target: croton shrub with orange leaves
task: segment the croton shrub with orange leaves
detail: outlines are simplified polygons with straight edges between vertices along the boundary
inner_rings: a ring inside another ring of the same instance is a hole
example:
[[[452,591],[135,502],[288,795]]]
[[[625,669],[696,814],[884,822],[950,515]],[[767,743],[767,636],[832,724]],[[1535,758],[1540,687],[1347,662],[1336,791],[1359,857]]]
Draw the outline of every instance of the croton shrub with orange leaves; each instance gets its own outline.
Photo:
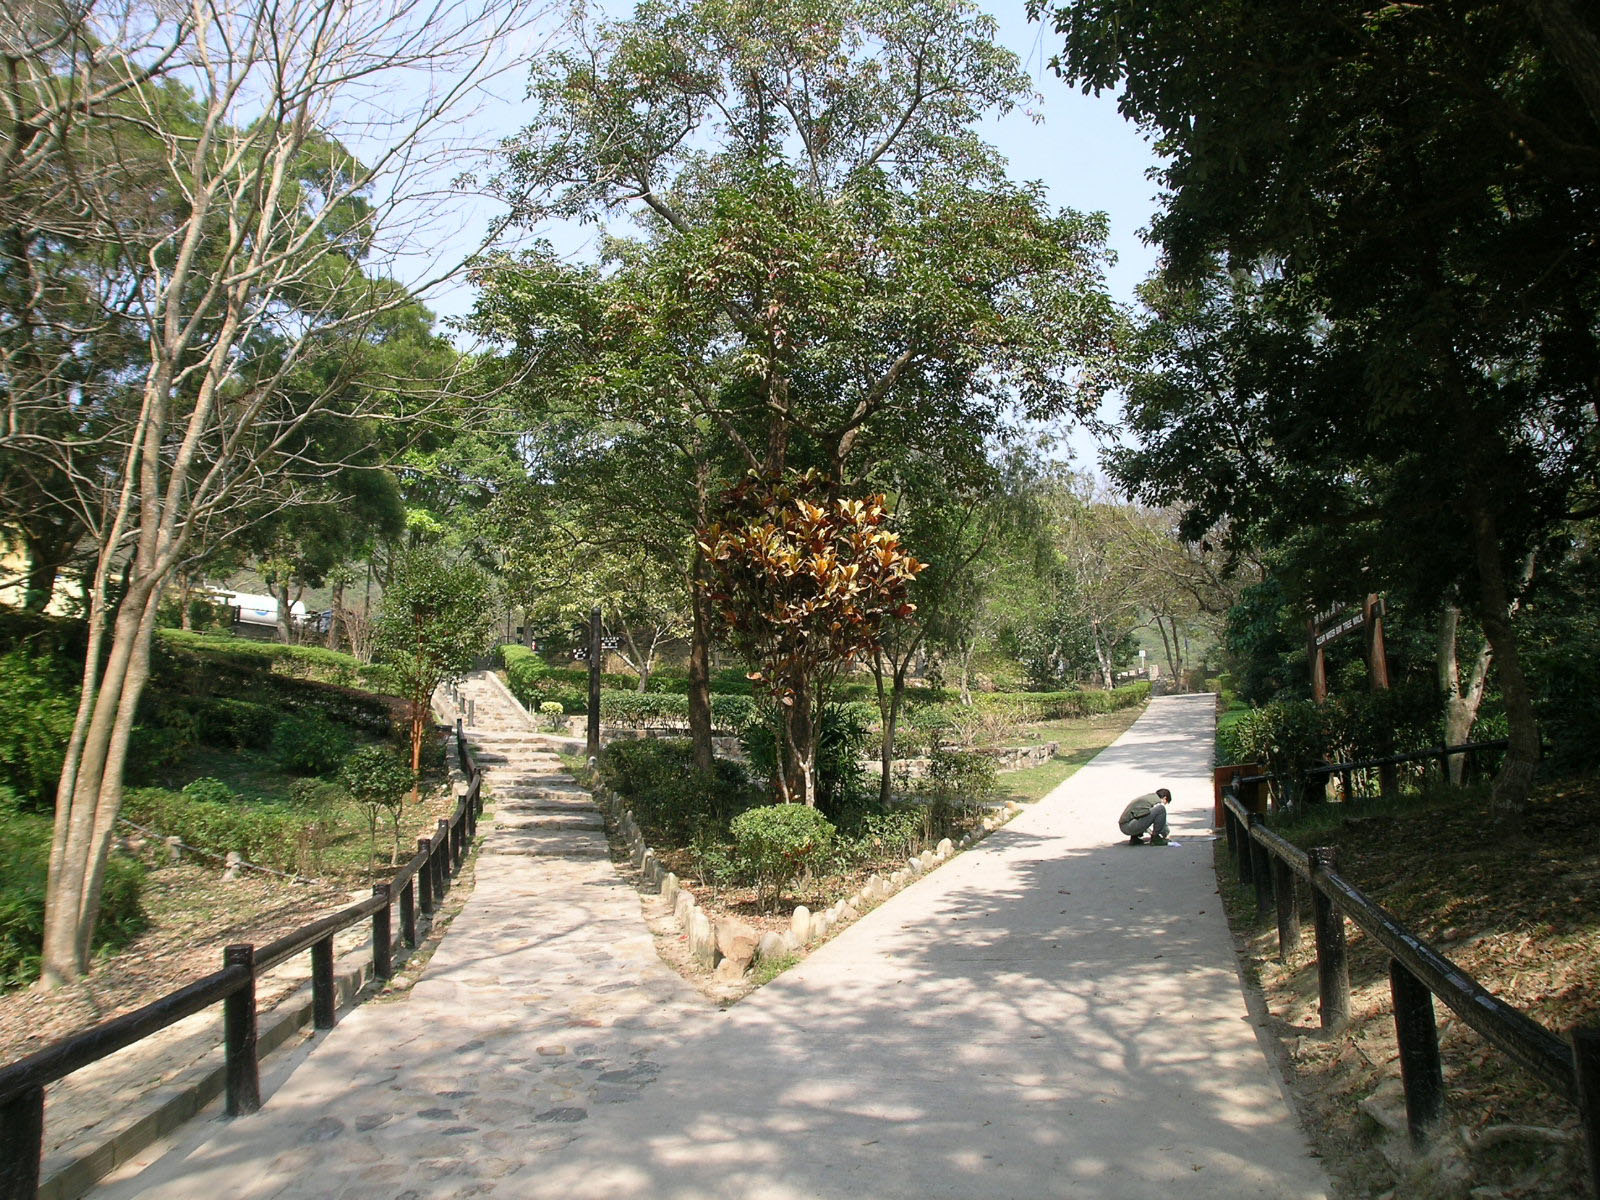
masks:
[[[707,592],[736,648],[756,667],[751,677],[765,684],[784,709],[786,768],[778,782],[784,799],[815,803],[816,714],[828,685],[840,669],[874,647],[886,622],[912,614],[911,585],[926,565],[902,548],[882,494],[856,498],[840,495],[821,473],[809,471],[764,477],[753,475],[723,495],[718,519],[698,531],[699,546],[709,565]]]

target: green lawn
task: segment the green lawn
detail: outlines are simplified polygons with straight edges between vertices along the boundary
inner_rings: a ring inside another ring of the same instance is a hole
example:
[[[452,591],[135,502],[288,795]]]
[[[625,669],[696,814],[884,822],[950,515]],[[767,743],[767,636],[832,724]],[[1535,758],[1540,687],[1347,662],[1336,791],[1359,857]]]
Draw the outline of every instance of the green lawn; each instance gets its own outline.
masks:
[[[1058,741],[1058,748],[1051,760],[1038,766],[1001,774],[998,780],[997,799],[1029,803],[1039,800],[1118,738],[1143,713],[1143,706],[1090,717],[1026,726],[1027,742],[1035,745],[1050,741]]]

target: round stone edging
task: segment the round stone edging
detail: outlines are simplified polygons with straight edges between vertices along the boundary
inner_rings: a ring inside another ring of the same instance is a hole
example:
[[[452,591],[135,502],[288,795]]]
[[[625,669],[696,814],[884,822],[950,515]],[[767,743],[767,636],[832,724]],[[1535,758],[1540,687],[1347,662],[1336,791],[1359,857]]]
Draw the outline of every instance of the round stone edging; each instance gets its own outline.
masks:
[[[610,790],[598,782],[590,789],[593,799],[612,818],[634,869],[639,873],[639,890],[659,895],[671,907],[674,924],[687,936],[692,959],[727,982],[737,982],[756,961],[798,954],[809,945],[822,942],[907,885],[983,839],[1021,812],[1023,806],[1012,800],[984,817],[981,825],[956,842],[946,838],[886,876],[874,873],[858,891],[815,914],[802,904],[793,910],[789,929],[781,934],[769,931],[750,944],[751,927],[733,919],[713,923],[688,887],[672,872],[665,869],[645,839],[630,809]]]

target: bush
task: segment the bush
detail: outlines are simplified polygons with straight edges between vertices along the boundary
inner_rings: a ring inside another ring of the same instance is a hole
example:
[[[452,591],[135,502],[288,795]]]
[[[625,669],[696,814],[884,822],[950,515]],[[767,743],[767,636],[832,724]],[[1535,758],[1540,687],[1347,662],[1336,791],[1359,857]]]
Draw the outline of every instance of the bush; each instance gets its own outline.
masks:
[[[559,731],[565,728],[565,707],[558,701],[545,701],[539,704],[538,713],[545,718],[548,727],[552,732]]]
[[[205,745],[226,749],[242,748],[264,750],[271,745],[274,730],[280,717],[280,711],[276,706],[222,697],[199,697],[189,705],[196,721],[199,740]]]
[[[370,745],[358,748],[345,758],[339,769],[339,781],[351,796],[367,808],[369,816],[369,830],[372,852],[376,854],[375,845],[378,814],[380,810],[387,810],[391,820],[394,838],[391,866],[397,861],[399,853],[399,822],[406,794],[416,785],[416,778],[407,762],[386,746]]]
[[[49,819],[0,812],[0,988],[25,983],[37,976],[43,936],[44,901],[52,828]],[[140,900],[145,873],[140,863],[115,851],[107,861],[99,916],[95,928],[94,947],[101,951],[125,944],[145,926]]]
[[[195,716],[180,704],[150,694],[149,716],[147,722],[135,727],[131,734],[125,774],[129,781],[138,784],[149,784],[167,780],[185,765],[199,742],[199,724]]]
[[[729,826],[734,839],[736,859],[742,872],[756,884],[758,905],[764,908],[775,907],[785,887],[825,854],[834,837],[835,828],[819,811],[803,805],[785,804],[764,806],[747,810],[733,819]]]
[[[236,801],[238,797],[231,787],[223,781],[210,777],[203,777],[192,781],[183,787],[182,794],[189,799],[210,804],[227,804]]]
[[[0,656],[0,783],[15,790],[25,809],[44,811],[50,809],[76,713],[77,683],[71,680],[63,659],[22,650],[13,650]]]
[[[738,764],[718,758],[710,779],[694,769],[692,743],[684,739],[644,739],[613,743],[606,748],[599,763],[601,777],[611,789],[626,800],[650,839],[679,846],[688,844],[705,821],[720,829],[751,803],[750,788],[744,769]]]
[[[183,843],[223,859],[231,851],[237,851],[247,861],[284,870],[294,870],[302,823],[299,815],[266,804],[223,803],[194,799],[181,793],[159,788],[131,789],[124,798],[123,812],[129,819],[163,836],[175,836]]]
[[[348,731],[320,714],[295,712],[281,719],[274,730],[272,741],[272,756],[284,770],[297,774],[325,776],[336,770],[351,749],[353,739]]]
[[[392,694],[396,685],[392,672],[382,664],[365,664],[351,655],[321,647],[264,642],[223,634],[190,632],[177,629],[160,629],[157,634],[167,646],[210,657],[230,659],[292,678],[306,679],[338,686]]]

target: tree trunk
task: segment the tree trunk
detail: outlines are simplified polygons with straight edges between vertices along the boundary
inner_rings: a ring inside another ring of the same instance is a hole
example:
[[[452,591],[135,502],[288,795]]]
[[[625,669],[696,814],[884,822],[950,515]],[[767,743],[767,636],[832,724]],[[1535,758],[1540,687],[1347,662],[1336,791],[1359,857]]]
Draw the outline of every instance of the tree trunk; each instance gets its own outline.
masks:
[[[1492,649],[1486,640],[1476,656],[1466,680],[1462,680],[1459,669],[1458,638],[1460,611],[1455,605],[1446,604],[1442,612],[1439,631],[1437,661],[1438,678],[1445,704],[1442,735],[1446,746],[1463,744],[1468,740],[1484,693],[1487,674],[1492,660]],[[1447,760],[1448,781],[1456,788],[1463,784],[1466,757],[1457,754]]]
[[[133,577],[116,613],[109,651],[103,669],[98,662],[101,636],[93,626],[85,665],[78,721],[71,738],[57,793],[56,827],[46,893],[46,914],[41,961],[41,983],[48,988],[76,979],[86,972],[106,865],[122,795],[122,777],[137,705],[149,676],[150,637],[153,631],[160,578],[142,573]],[[102,600],[91,618],[103,630],[107,614]]]
[[[289,582],[287,578],[281,578],[270,583],[277,604],[276,629],[279,643],[287,645],[291,642]]]
[[[886,692],[884,684],[884,665],[881,647],[873,654],[873,667],[875,687],[880,715],[880,763],[881,769],[879,795],[880,803],[887,807],[891,796],[891,766],[894,759],[894,748],[896,724],[893,697]]]
[[[816,807],[816,778],[817,728],[811,692],[811,681],[801,678],[793,682],[794,692],[792,705],[782,707],[782,723],[789,759],[785,782],[785,802],[805,803],[808,807]]]
[[[971,688],[971,663],[975,653],[975,640],[965,642],[960,651],[961,663],[959,693],[959,699],[961,704],[966,707],[971,707],[973,703]]]
[[[1491,808],[1503,821],[1517,826],[1525,810],[1541,751],[1539,732],[1530,689],[1523,671],[1511,619],[1513,598],[1509,593],[1496,522],[1487,509],[1479,504],[1473,513],[1473,528],[1480,592],[1480,620],[1494,657],[1497,674],[1507,710],[1509,748],[1501,769],[1493,784]]]
[[[692,567],[691,596],[692,623],[689,661],[688,714],[694,761],[697,770],[709,774],[714,768],[710,687],[709,648],[714,616],[708,599],[705,595],[706,567],[702,555],[695,550]]]
[[[344,568],[341,564],[339,569],[341,573],[334,581],[330,605],[329,627],[327,633],[327,648],[338,651],[345,642],[344,597],[347,584],[343,575]]]

